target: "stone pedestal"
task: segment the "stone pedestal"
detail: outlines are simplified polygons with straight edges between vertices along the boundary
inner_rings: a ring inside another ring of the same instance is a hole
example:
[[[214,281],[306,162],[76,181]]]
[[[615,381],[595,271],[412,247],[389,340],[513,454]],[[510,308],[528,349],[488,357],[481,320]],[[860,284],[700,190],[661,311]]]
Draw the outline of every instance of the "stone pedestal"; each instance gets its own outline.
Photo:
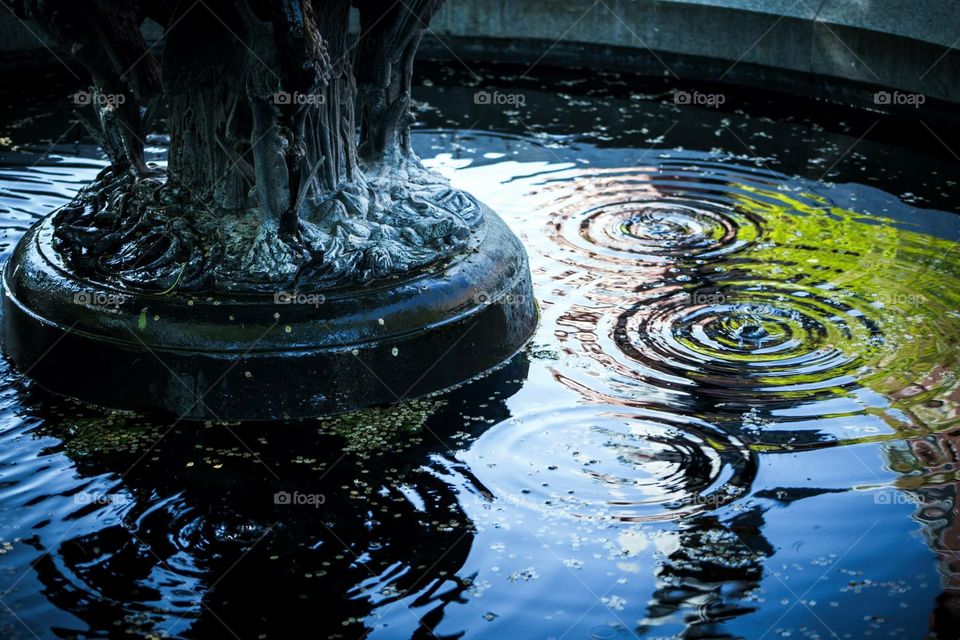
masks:
[[[109,408],[165,412],[187,420],[267,420],[315,416],[399,401],[455,385],[503,362],[519,350],[535,329],[537,315],[525,250],[495,212],[483,207],[483,215],[466,251],[415,274],[371,282],[368,286],[321,291],[288,291],[235,295],[168,295],[132,291],[76,277],[52,247],[52,215],[25,234],[4,271],[3,324],[6,354],[18,368],[48,390]]]

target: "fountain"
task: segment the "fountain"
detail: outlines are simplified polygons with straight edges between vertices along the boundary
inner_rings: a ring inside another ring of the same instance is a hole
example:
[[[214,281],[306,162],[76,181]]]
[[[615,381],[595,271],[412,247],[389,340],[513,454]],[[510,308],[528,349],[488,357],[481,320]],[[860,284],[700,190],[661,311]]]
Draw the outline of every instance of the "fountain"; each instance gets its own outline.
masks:
[[[78,97],[81,118],[111,163],[69,203],[47,217],[22,238],[4,273],[5,352],[27,375],[53,391],[111,408],[167,411],[188,419],[277,419],[319,415],[404,399],[457,384],[506,360],[533,332],[537,317],[524,248],[493,211],[420,163],[410,146],[410,89],[414,56],[423,33],[442,0],[415,0],[386,7],[371,0],[214,2],[197,7],[169,1],[145,4],[116,0],[87,7],[74,3],[31,0],[22,8],[26,18],[71,51],[95,83]],[[166,168],[144,160],[149,136],[163,117],[170,135]],[[155,55],[139,31],[148,18],[165,28],[161,55]],[[349,38],[351,3],[359,10],[360,37]]]
[[[572,638],[954,637],[960,625],[960,482],[960,242],[957,13],[951,3],[760,3],[743,0],[665,0],[413,2],[265,2],[78,2],[15,0],[0,14],[0,260],[7,261],[6,358],[0,364],[0,638],[276,638],[310,632],[323,638]],[[172,411],[117,411],[95,404]],[[303,415],[311,419],[233,421]]]

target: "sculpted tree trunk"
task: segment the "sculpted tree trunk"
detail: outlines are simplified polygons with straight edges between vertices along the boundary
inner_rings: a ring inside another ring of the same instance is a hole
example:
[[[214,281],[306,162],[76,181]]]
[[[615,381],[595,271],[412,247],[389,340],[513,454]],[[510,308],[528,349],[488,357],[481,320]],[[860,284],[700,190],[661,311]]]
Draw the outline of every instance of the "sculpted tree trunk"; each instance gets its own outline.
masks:
[[[481,213],[476,202],[421,165],[410,148],[410,87],[414,55],[423,31],[443,0],[408,0],[398,3],[358,0],[362,36],[354,46],[348,36],[350,0],[245,0],[198,3],[147,0],[25,0],[24,13],[80,60],[93,77],[92,114],[82,117],[111,160],[110,167],[57,216],[56,249],[81,273],[145,289],[257,291],[291,287],[325,288],[394,275],[425,266],[460,250]],[[167,169],[144,162],[144,139],[157,113],[165,114],[170,137]],[[140,36],[139,27],[148,16],[166,29],[159,62]]]
[[[443,0],[412,0],[406,3],[384,3],[377,0],[355,0],[360,12],[360,30],[362,35],[358,45],[358,67],[357,78],[361,94],[361,112],[362,134],[360,146],[361,157],[368,163],[387,163],[393,165],[410,157],[409,126],[412,120],[409,108],[413,63],[423,32]]]
[[[81,118],[109,157],[109,165],[71,201],[27,230],[3,268],[3,349],[8,358],[46,388],[102,406],[135,411],[163,411],[191,420],[272,420],[318,416],[394,401],[450,387],[499,365],[518,352],[536,328],[537,312],[525,250],[498,215],[423,166],[411,148],[411,77],[416,48],[441,0],[13,0],[18,10],[84,64],[96,86],[75,95]],[[148,47],[139,31],[147,18],[162,26],[162,41]],[[149,162],[145,150],[162,140],[169,133],[166,162]],[[351,12],[359,14],[359,38],[350,36]]]

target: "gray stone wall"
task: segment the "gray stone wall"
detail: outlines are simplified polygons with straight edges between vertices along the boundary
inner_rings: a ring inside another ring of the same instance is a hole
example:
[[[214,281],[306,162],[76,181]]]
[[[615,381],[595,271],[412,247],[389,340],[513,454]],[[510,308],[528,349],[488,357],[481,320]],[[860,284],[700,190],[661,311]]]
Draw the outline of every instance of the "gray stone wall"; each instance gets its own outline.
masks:
[[[814,74],[923,94],[951,102],[960,102],[960,15],[958,0],[536,0],[449,0],[432,24],[439,38],[501,38],[542,43],[543,62],[578,49],[578,45],[601,45],[616,58],[618,51],[635,49],[660,63],[664,73],[685,75],[671,65],[671,53],[714,60],[709,73],[697,74],[698,79],[726,80],[764,78],[744,71],[752,66]],[[638,58],[623,53],[623,66],[635,65]]]
[[[433,22],[434,41],[425,48],[431,53],[468,59],[473,55],[534,64],[597,64],[696,79],[772,85],[776,88],[809,91],[781,71],[827,80],[851,81],[913,93],[960,104],[960,4],[957,0],[448,0]],[[6,11],[0,11],[0,59],[8,62],[36,57],[53,58],[40,38]]]

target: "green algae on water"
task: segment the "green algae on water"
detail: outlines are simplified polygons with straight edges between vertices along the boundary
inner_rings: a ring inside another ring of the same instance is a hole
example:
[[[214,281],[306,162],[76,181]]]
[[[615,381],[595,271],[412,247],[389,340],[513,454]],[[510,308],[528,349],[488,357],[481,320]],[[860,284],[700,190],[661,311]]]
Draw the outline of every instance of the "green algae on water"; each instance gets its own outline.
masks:
[[[335,416],[319,418],[321,431],[344,438],[345,443],[343,448],[344,452],[365,453],[400,449],[410,445],[409,436],[420,432],[430,417],[446,403],[442,400],[430,398],[410,401],[386,407],[373,407]]]

